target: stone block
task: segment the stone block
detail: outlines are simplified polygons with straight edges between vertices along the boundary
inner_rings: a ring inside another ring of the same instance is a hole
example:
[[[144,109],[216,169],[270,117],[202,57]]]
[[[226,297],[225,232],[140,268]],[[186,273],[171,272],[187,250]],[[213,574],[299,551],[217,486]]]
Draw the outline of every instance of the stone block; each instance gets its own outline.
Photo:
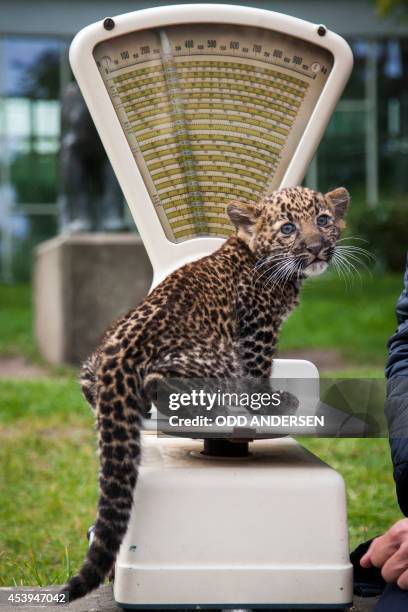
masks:
[[[47,241],[38,246],[35,253],[34,278],[35,333],[39,350],[47,361],[54,364],[78,364],[94,350],[107,328],[120,316],[140,303],[148,292],[152,281],[152,268],[141,240],[136,234],[84,233],[83,234],[63,235]]]

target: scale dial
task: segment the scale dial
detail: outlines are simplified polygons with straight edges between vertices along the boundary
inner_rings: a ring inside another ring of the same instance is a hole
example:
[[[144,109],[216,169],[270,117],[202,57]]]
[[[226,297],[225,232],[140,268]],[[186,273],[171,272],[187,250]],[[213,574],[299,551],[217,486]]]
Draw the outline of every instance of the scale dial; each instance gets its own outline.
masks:
[[[238,198],[250,202],[257,201],[279,186],[333,67],[333,56],[328,50],[316,44],[260,27],[194,23],[137,31],[95,45],[93,55],[167,238],[175,243],[199,236],[226,237],[233,231],[224,209],[229,200]]]

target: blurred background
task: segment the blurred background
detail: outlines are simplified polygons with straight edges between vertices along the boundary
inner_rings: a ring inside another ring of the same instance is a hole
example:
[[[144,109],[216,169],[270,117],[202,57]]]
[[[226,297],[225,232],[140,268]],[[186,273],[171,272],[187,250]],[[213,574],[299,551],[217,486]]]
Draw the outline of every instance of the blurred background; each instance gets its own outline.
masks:
[[[93,519],[96,494],[96,464],[91,414],[81,398],[77,380],[77,364],[93,349],[101,332],[116,316],[138,302],[148,290],[151,271],[130,215],[76,91],[68,61],[68,47],[75,33],[86,25],[107,16],[170,3],[121,0],[2,0],[0,7],[0,441],[0,523],[5,526],[0,535],[0,584],[46,584],[63,581],[75,570],[86,548],[85,531]],[[281,334],[280,355],[309,358],[319,367],[322,376],[383,378],[387,339],[395,328],[395,302],[401,290],[408,242],[408,2],[404,0],[262,0],[244,3],[321,23],[346,38],[356,58],[353,73],[305,179],[306,185],[324,191],[343,184],[352,192],[348,232],[376,257],[375,262],[344,279],[329,273],[306,284],[300,308],[290,317]],[[348,492],[351,545],[382,532],[400,515],[395,500],[387,440],[311,440],[304,442],[345,476]],[[88,151],[82,183],[76,184],[74,147]],[[66,203],[70,189],[78,208],[73,213]],[[78,141],[72,146],[72,124],[76,124]],[[64,267],[60,269],[59,253],[63,253]]]
[[[323,190],[339,184],[347,185],[353,196],[352,227],[369,238],[380,257],[380,265],[387,270],[400,270],[405,246],[403,231],[408,215],[404,199],[408,184],[406,162],[408,147],[408,22],[403,3],[384,0],[344,0],[340,3],[329,0],[304,0],[245,2],[245,4],[278,11],[326,25],[346,38],[353,50],[355,61],[353,75],[339,104],[307,177],[307,184]],[[61,230],[61,174],[59,167],[61,136],[61,102],[72,77],[68,61],[68,48],[73,35],[84,26],[105,16],[167,3],[120,0],[114,3],[89,1],[49,1],[5,0],[1,3],[0,43],[0,279],[7,283],[29,281],[31,277],[33,247]],[[131,231],[136,230],[124,208],[123,226]]]

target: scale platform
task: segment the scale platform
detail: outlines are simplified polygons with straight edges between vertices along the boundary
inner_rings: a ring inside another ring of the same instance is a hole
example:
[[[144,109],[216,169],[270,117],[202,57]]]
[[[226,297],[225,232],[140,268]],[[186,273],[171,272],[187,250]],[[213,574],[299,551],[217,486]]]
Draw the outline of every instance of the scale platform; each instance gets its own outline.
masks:
[[[182,5],[136,11],[94,23],[77,34],[70,48],[70,63],[150,258],[154,272],[153,287],[177,267],[215,251],[233,231],[225,212],[230,200],[257,201],[278,188],[300,185],[352,69],[352,52],[345,41],[325,27],[269,11],[247,7],[210,4]],[[239,459],[206,457],[199,453],[203,442],[157,437],[155,432],[145,432],[143,460],[130,526],[116,563],[114,590],[116,602],[127,608],[301,608],[342,609],[352,600],[352,569],[348,559],[346,508],[344,482],[337,473],[290,439],[258,440],[251,445],[251,455]],[[285,376],[296,378],[302,364],[296,360],[283,364]]]
[[[202,442],[172,438],[157,438],[153,432],[145,432],[143,439],[143,461],[136,491],[131,522],[120,552],[115,571],[114,596],[117,603],[124,608],[255,608],[344,609],[352,600],[352,568],[349,560],[347,522],[344,482],[340,475],[290,438],[256,441],[251,444],[249,456],[240,458],[207,457],[202,454]]]
[[[247,443],[229,443],[229,449],[218,440],[196,440],[157,436],[158,422],[146,421],[142,447],[142,462],[128,531],[119,553],[115,571],[114,598],[123,608],[148,609],[246,608],[343,610],[351,602],[353,570],[349,558],[345,483],[339,474],[289,437],[253,441],[246,452]],[[305,379],[315,398],[309,398],[314,406],[319,395],[319,377],[317,368],[309,361],[275,359],[273,369],[274,381],[299,384]],[[220,456],[226,451],[230,456]]]

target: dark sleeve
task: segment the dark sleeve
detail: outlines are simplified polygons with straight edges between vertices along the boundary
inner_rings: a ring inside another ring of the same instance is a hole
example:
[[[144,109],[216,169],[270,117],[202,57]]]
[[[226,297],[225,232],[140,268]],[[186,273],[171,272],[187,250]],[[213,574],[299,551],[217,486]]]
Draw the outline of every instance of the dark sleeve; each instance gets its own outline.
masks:
[[[388,341],[388,357],[385,371],[387,379],[387,397],[385,409],[389,429],[391,453],[398,500],[401,509],[405,516],[408,516],[408,261],[404,279],[404,288],[398,300],[396,309],[398,328]]]

